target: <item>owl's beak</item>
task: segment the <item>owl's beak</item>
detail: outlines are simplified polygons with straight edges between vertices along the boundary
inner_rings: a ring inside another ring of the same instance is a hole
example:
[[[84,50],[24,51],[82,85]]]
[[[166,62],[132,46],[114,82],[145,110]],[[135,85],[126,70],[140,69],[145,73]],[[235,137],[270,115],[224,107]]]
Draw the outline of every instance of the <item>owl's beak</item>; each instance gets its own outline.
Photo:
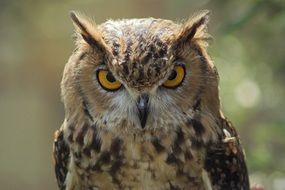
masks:
[[[148,113],[149,109],[148,111],[148,106],[149,96],[145,94],[142,95],[138,97],[136,105],[138,109],[138,114],[140,121],[142,129],[143,128],[145,127],[147,119]]]

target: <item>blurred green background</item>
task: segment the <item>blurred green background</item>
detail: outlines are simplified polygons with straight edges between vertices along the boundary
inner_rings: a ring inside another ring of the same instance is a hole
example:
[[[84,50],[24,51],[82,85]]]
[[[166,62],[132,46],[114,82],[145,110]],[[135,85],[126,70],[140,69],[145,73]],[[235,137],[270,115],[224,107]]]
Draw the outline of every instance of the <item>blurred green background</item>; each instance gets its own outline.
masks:
[[[94,18],[98,24],[110,18],[155,17],[176,20],[186,19],[196,11],[203,9],[211,9],[212,15],[209,30],[215,39],[208,50],[218,68],[220,75],[220,93],[224,112],[239,130],[245,149],[252,182],[261,183],[268,189],[285,190],[285,112],[284,103],[285,91],[284,85],[285,79],[285,0],[233,0],[229,1],[221,0],[201,0],[197,1],[189,0],[123,0],[119,1],[91,0],[78,1],[72,0],[64,0],[60,1],[52,0],[39,1],[27,0],[0,0],[0,119],[1,123],[0,142],[0,190],[26,189],[33,190],[39,189],[44,190],[56,189],[56,183],[54,175],[51,156],[53,137],[53,133],[62,123],[64,116],[63,106],[60,100],[60,89],[59,85],[64,66],[74,47],[72,37],[73,27],[68,15],[70,10],[79,10]]]

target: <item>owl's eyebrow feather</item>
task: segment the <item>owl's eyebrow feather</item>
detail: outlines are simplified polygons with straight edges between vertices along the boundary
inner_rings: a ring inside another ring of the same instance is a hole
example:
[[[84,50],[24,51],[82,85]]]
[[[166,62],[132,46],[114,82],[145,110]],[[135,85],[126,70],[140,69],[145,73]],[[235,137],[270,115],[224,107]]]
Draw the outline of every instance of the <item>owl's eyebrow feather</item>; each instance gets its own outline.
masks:
[[[70,16],[77,30],[77,32],[84,40],[86,42],[93,48],[94,48],[100,51],[101,52],[106,52],[106,47],[104,42],[101,36],[98,32],[93,25],[95,25],[95,24],[80,16],[80,15],[73,11],[71,11],[70,14]]]

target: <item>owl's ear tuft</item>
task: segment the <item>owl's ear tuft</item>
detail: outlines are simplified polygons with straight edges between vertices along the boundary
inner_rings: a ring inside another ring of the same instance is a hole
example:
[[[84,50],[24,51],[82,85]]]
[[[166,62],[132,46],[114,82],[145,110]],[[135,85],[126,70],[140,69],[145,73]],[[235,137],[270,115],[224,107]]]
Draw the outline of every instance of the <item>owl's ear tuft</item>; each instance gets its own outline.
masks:
[[[105,51],[107,47],[99,31],[97,30],[96,25],[92,20],[74,11],[70,11],[70,16],[72,20],[76,30],[76,33],[77,35],[82,37],[84,41],[85,42],[92,47],[97,49],[98,50],[103,52]]]
[[[207,9],[196,14],[189,19],[184,23],[182,25],[180,29],[172,40],[172,48],[174,48],[175,49],[191,42],[191,41],[198,40],[208,41],[211,37],[207,32],[207,25],[209,21],[210,10],[209,12]]]

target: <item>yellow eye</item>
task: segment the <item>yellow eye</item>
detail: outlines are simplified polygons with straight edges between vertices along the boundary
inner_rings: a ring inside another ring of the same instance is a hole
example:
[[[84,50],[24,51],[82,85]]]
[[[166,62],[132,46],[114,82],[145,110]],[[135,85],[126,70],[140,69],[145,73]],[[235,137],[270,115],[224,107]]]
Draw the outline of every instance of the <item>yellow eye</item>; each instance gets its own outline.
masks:
[[[178,65],[179,66],[175,66],[170,75],[168,79],[164,82],[163,86],[169,88],[175,88],[177,87],[182,83],[185,76],[185,70],[184,66]]]
[[[114,91],[119,89],[122,85],[119,81],[116,80],[110,71],[106,70],[100,70],[98,71],[97,72],[97,79],[102,87],[106,90],[110,91]]]

